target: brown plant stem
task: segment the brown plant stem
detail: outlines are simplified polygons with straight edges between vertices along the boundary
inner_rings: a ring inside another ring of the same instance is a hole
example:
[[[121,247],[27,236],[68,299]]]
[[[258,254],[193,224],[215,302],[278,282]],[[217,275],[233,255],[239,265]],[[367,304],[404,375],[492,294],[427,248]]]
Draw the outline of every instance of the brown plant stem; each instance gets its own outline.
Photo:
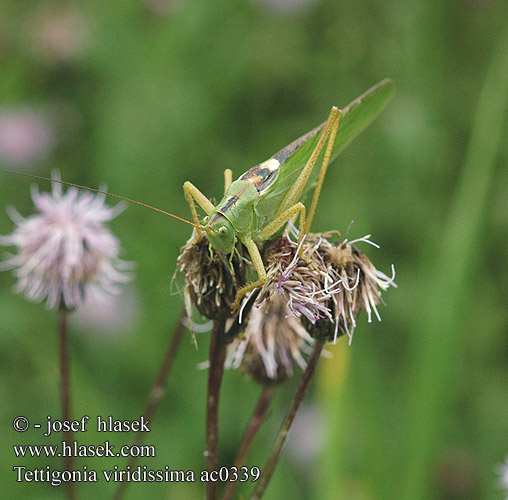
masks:
[[[261,500],[265,492],[276,467],[280,454],[297,411],[304,397],[320,357],[324,344],[320,342],[316,341],[313,351],[308,361],[306,369],[291,403],[290,408],[280,428],[269,457],[262,471],[256,487],[250,497],[250,500]]]
[[[165,392],[165,386],[175,358],[181,343],[185,329],[183,322],[185,315],[185,311],[182,311],[169,342],[168,348],[149,396],[143,414],[146,421],[151,420],[159,403]],[[127,481],[121,481],[113,497],[113,500],[120,500],[124,495],[129,484]],[[146,436],[144,432],[137,431],[132,446],[141,446]],[[138,457],[130,456],[126,467],[133,468],[137,461]]]
[[[67,322],[68,318],[68,310],[61,308],[58,314],[58,332],[59,354],[60,378],[60,392],[62,419],[71,422],[71,399],[70,390],[69,347]],[[73,482],[69,481],[66,486],[68,500],[76,500],[75,486]],[[74,468],[74,461],[71,454],[64,456],[64,469],[71,472]],[[64,442],[71,449],[73,436],[71,429],[63,432]]]
[[[225,319],[214,320],[210,343],[209,360],[210,365],[208,373],[206,429],[206,465],[208,473],[218,469],[218,439],[219,435],[218,420],[218,416],[220,392],[224,368],[224,364],[226,351],[225,334]],[[217,493],[217,481],[208,481],[206,485],[206,500],[215,500]]]
[[[256,434],[260,426],[265,419],[268,409],[273,398],[274,390],[272,387],[265,387],[263,389],[249,423],[244,435],[241,445],[233,466],[239,469],[244,465],[245,458]],[[228,485],[222,498],[222,500],[231,500],[236,489],[237,481],[228,482]]]

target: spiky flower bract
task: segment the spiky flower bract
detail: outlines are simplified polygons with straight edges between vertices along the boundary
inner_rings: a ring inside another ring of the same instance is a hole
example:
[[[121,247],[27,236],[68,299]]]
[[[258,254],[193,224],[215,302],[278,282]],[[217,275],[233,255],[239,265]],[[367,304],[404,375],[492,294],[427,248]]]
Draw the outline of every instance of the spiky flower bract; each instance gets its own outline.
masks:
[[[315,293],[321,286],[320,276],[297,256],[300,247],[287,236],[278,236],[266,241],[262,253],[267,273],[267,280],[261,288],[253,291],[243,301],[239,319],[245,323],[243,335],[235,338],[229,350],[226,367],[240,368],[256,381],[264,385],[272,385],[282,383],[293,375],[293,370],[296,365],[304,369],[306,364],[303,354],[308,353],[314,341],[302,324],[303,317],[310,323],[315,323],[321,318],[332,320],[327,304],[328,299],[326,295]],[[252,299],[254,293],[255,297],[250,313],[243,319],[244,309]]]
[[[127,271],[132,268],[131,264],[118,258],[120,250],[120,242],[105,225],[123,210],[122,204],[111,207],[105,204],[105,195],[82,191],[72,187],[64,194],[60,183],[54,183],[52,193],[40,192],[33,186],[31,194],[37,213],[25,218],[14,209],[10,210],[10,215],[16,226],[11,234],[0,237],[0,244],[17,247],[17,252],[0,264],[0,270],[12,270],[18,280],[14,290],[24,294],[30,301],[39,302],[46,300],[48,308],[63,308],[71,310],[83,304],[86,299],[102,300],[119,293],[121,285],[131,280],[132,276]]]
[[[267,274],[267,280],[262,287],[253,290],[243,298],[238,320],[242,324],[241,333],[232,341],[226,362],[226,367],[241,368],[255,380],[265,385],[280,383],[291,377],[295,366],[305,367],[304,355],[315,339],[321,342],[336,341],[338,336],[345,334],[351,339],[356,325],[356,317],[361,310],[366,310],[370,322],[373,314],[380,320],[377,306],[381,300],[381,292],[394,285],[394,279],[377,270],[363,252],[356,248],[355,243],[364,242],[377,246],[369,240],[369,236],[352,241],[330,242],[335,232],[320,235],[304,236],[300,242],[288,235],[275,237],[266,241],[262,251],[263,260]],[[177,265],[186,278],[185,294],[188,302],[193,301],[201,313],[211,319],[232,317],[231,308],[237,291],[245,282],[245,270],[249,265],[247,259],[235,254],[232,265],[226,257],[210,250],[207,240],[203,238],[197,242],[192,238],[183,249]]]

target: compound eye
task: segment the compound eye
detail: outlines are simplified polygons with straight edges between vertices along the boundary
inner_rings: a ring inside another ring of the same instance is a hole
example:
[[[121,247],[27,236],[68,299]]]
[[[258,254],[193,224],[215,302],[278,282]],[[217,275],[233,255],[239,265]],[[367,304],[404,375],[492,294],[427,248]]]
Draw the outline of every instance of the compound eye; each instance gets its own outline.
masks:
[[[228,233],[228,228],[224,226],[223,226],[219,228],[219,233],[222,235],[224,235]]]
[[[209,216],[205,216],[203,219],[204,224],[207,224],[210,218]]]

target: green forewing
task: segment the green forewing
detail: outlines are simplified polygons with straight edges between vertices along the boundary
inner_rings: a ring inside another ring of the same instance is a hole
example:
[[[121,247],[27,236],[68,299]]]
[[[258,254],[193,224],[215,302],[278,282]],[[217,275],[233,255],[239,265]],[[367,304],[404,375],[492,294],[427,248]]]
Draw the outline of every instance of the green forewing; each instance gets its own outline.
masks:
[[[277,181],[261,194],[256,210],[259,217],[273,217],[284,197],[302,170],[320,138],[321,133],[326,121],[273,156],[282,162]],[[342,110],[339,126],[332,153],[331,161],[333,161],[346,146],[375,119],[385,106],[392,96],[394,91],[394,82],[390,79],[385,79],[368,90],[345,107]],[[324,153],[324,149],[307,184],[302,196],[313,184],[319,173],[320,163]]]

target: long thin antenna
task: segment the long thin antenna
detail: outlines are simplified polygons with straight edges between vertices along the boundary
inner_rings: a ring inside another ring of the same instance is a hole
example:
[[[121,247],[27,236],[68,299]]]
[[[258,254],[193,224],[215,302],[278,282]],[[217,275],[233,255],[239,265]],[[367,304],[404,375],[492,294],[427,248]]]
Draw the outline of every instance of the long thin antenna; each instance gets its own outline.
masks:
[[[73,183],[31,174],[9,171],[0,169],[0,172],[14,175],[52,182],[75,187],[97,193],[109,196],[142,206],[164,214],[186,223],[201,230],[201,227],[180,217],[158,208],[132,199],[97,189],[84,186]]]

